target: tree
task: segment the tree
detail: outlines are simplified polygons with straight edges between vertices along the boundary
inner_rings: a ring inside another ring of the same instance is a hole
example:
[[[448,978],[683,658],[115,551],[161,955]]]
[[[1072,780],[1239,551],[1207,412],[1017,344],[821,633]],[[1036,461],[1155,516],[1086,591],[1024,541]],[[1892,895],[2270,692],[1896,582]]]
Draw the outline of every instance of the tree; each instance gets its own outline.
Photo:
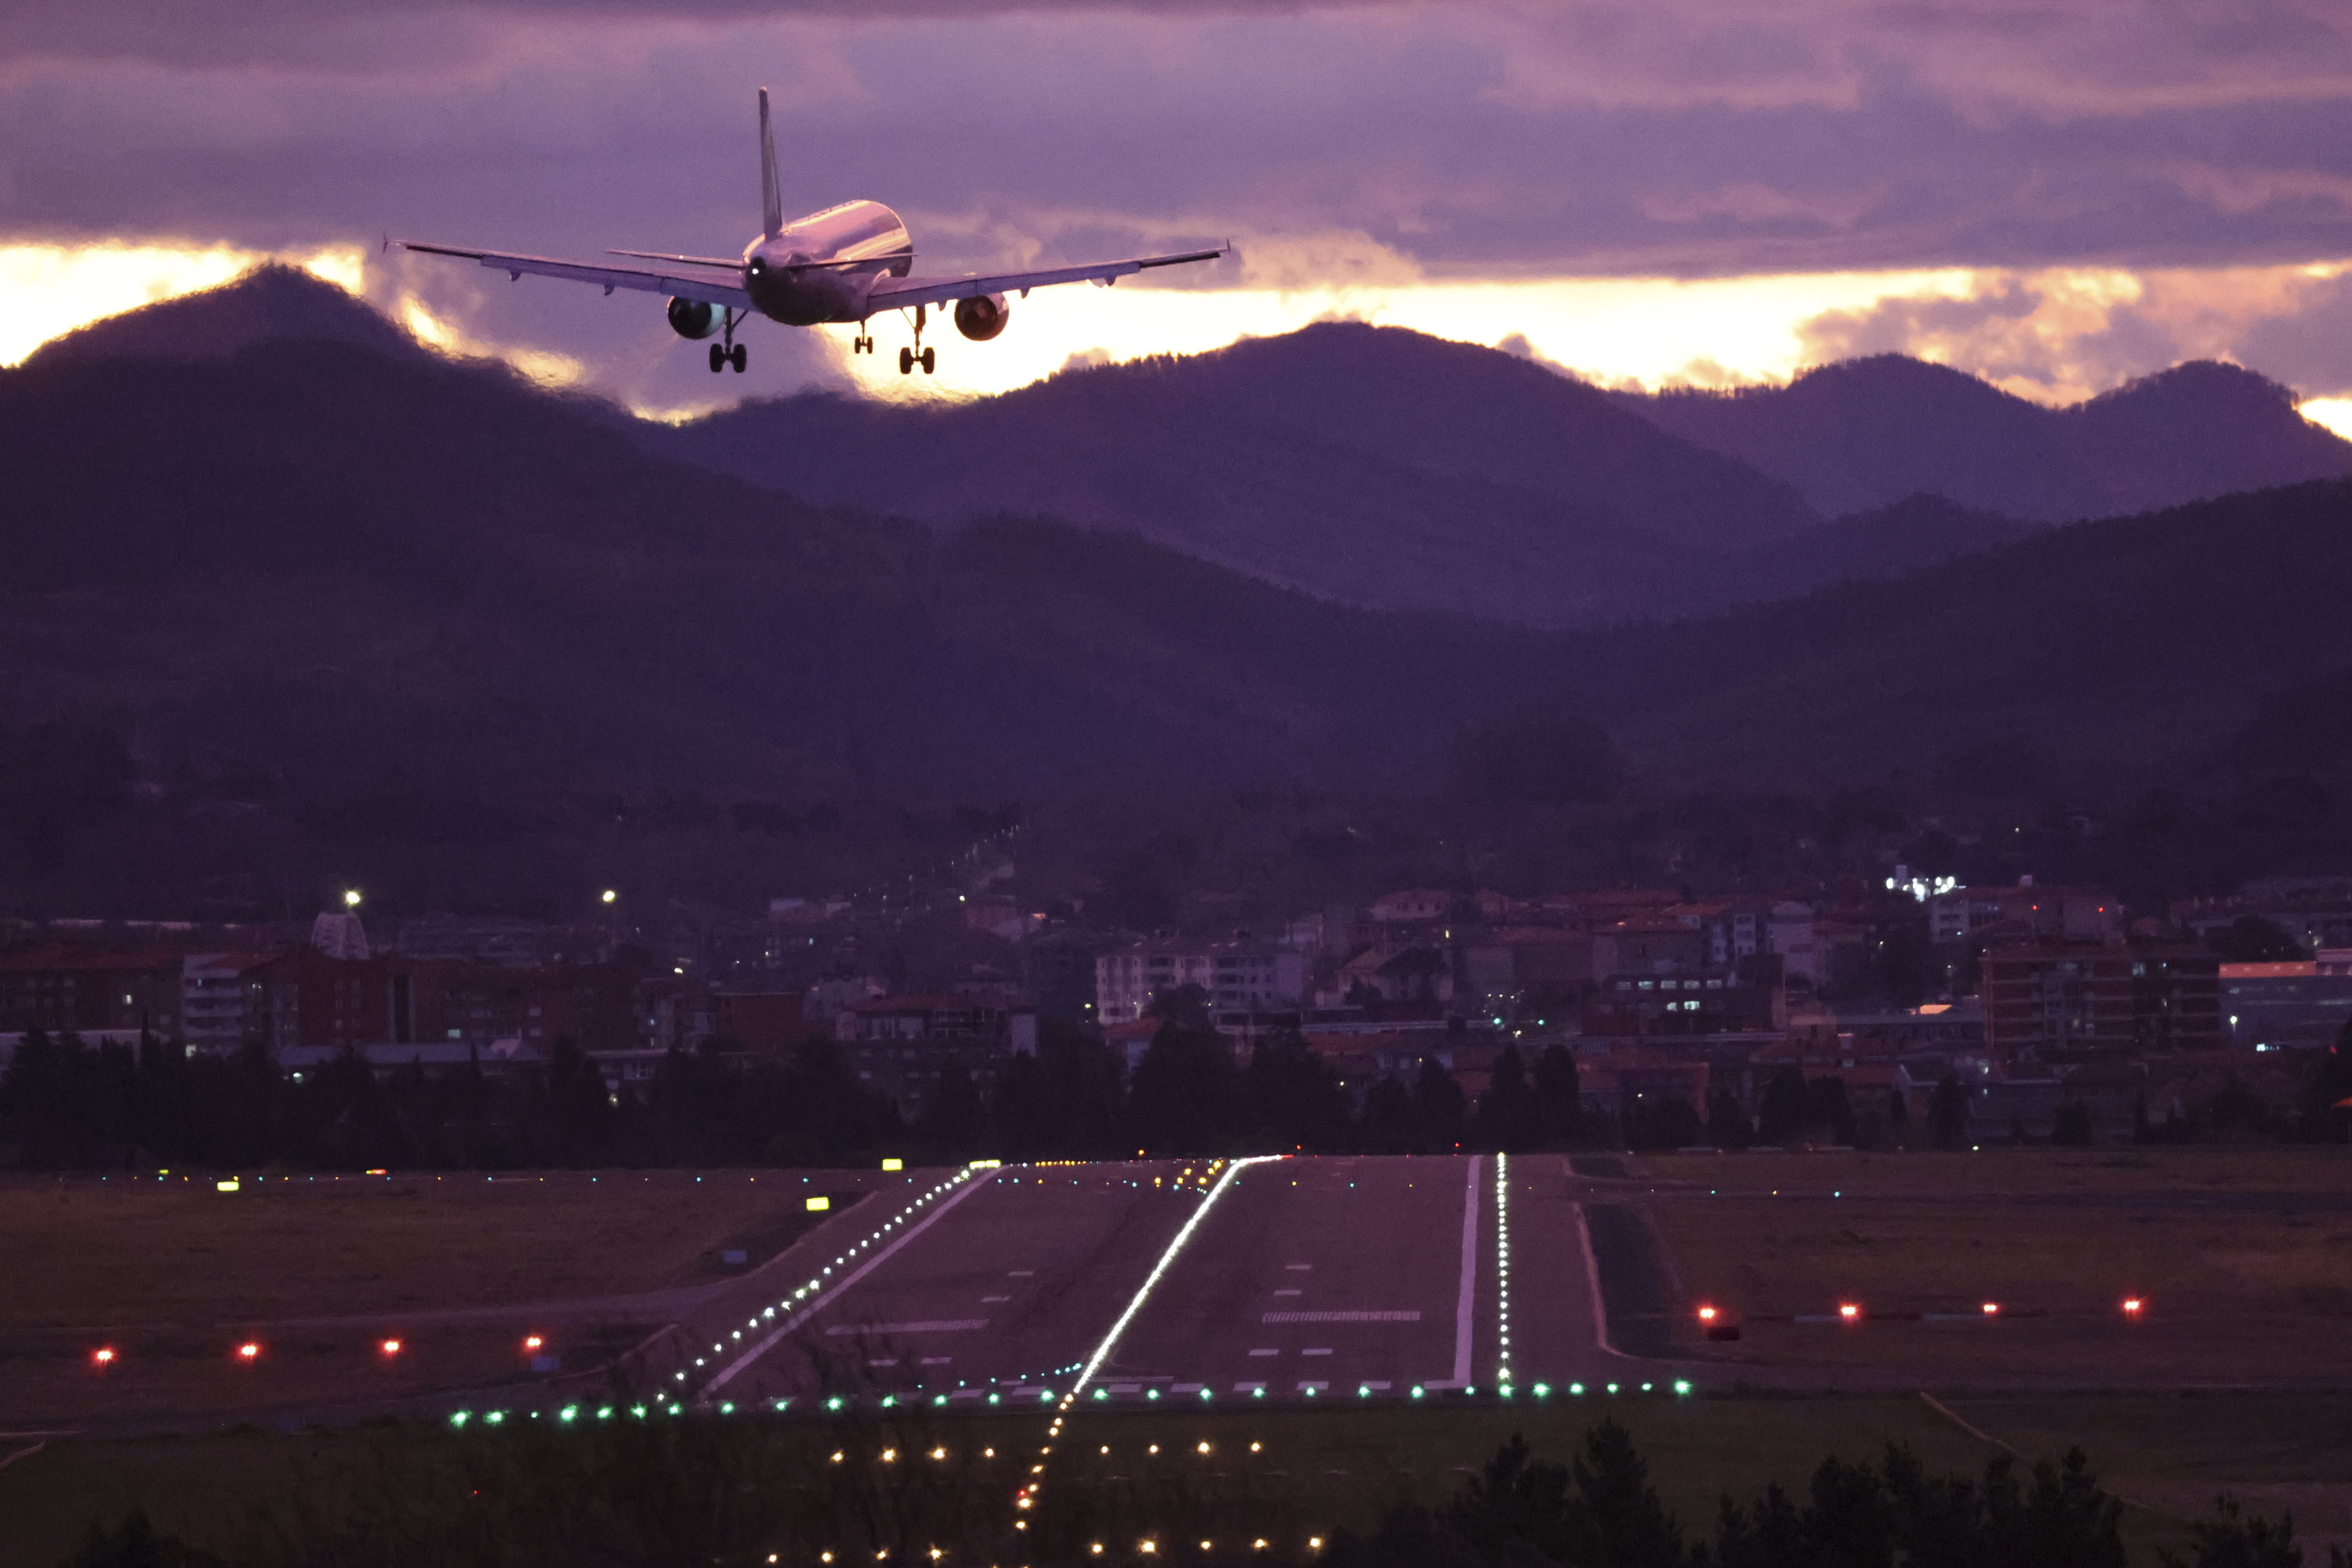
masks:
[[[1136,1145],[1164,1153],[1207,1153],[1223,1151],[1238,1141],[1245,1130],[1246,1112],[1240,1076],[1228,1046],[1211,1024],[1205,1000],[1197,986],[1188,986],[1154,1000],[1152,1010],[1162,1024],[1137,1067],[1128,1108]]]
[[[2053,1146],[2074,1147],[2089,1146],[2094,1141],[2094,1127],[2088,1105],[2078,1100],[2071,1100],[2059,1106],[2053,1115],[2051,1141]]]
[[[1735,1096],[1725,1090],[1717,1090],[1710,1096],[1706,1139],[1719,1148],[1734,1150],[1747,1148],[1753,1138],[1753,1130],[1747,1116]]]
[[[1574,1053],[1566,1046],[1556,1041],[1547,1045],[1537,1060],[1533,1076],[1542,1118],[1544,1142],[1549,1147],[1564,1147],[1580,1134],[1582,1121],[1580,1071]]]
[[[611,1160],[614,1111],[613,1098],[600,1070],[568,1036],[559,1037],[551,1052],[545,1082],[550,1154],[555,1163],[575,1167],[607,1163]]]
[[[1843,1079],[1835,1076],[1812,1079],[1806,1086],[1806,1107],[1805,1122],[1808,1129],[1826,1131],[1833,1142],[1850,1146],[1856,1142],[1856,1129]]]
[[[1768,1081],[1759,1113],[1757,1141],[1767,1145],[1785,1145],[1801,1141],[1808,1112],[1807,1087],[1801,1069],[1792,1065],[1779,1068]]]
[[[1956,1149],[1965,1136],[1969,1108],[1969,1091],[1948,1072],[1930,1093],[1928,1117],[1932,1139],[1937,1150]]]
[[[2262,916],[2251,913],[2239,917],[2227,930],[2214,933],[2209,940],[2213,951],[2224,963],[2291,963],[2303,961],[2310,956],[2304,947],[2280,925]]]
[[[1459,1147],[1465,1137],[1465,1097],[1445,1066],[1435,1057],[1423,1057],[1421,1061],[1413,1089],[1414,1115],[1419,1143],[1426,1150],[1447,1152]]]
[[[1538,1147],[1543,1140],[1544,1107],[1537,1091],[1528,1083],[1521,1058],[1515,1044],[1507,1044],[1495,1063],[1488,1088],[1479,1098],[1476,1113],[1478,1138],[1483,1146],[1507,1152],[1522,1152]]]
[[[2347,1021],[2332,1048],[2322,1055],[2305,1086],[2301,1102],[2305,1136],[2342,1142],[2352,1129],[2352,1021]]]
[[[2294,1545],[2293,1514],[2287,1512],[2273,1521],[2258,1515],[2248,1517],[2237,1497],[2225,1494],[2216,1499],[2214,1518],[2190,1524],[2193,1555],[2186,1560],[2160,1548],[2157,1555],[2165,1568],[2303,1568],[2303,1552]],[[2346,1562],[2340,1548],[2331,1548],[2331,1561],[2338,1565]]]
[[[1277,1030],[1258,1038],[1243,1078],[1253,1127],[1276,1147],[1335,1152],[1347,1146],[1349,1135],[1348,1108],[1338,1079],[1295,1030]]]

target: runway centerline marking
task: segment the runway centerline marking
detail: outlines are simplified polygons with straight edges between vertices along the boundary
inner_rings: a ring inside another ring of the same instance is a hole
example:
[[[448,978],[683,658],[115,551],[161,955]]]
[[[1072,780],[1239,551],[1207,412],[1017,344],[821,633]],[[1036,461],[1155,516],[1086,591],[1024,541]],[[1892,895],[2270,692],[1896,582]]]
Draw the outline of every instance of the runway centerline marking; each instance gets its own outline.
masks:
[[[1280,1289],[1271,1292],[1275,1297],[1296,1297],[1303,1295],[1303,1290],[1297,1289]]]
[[[1269,1348],[1251,1349],[1247,1353],[1253,1357],[1259,1357],[1275,1356],[1280,1353],[1278,1349]]]
[[[1289,1271],[1310,1271],[1314,1265],[1307,1263],[1296,1263],[1286,1266]]]
[[[848,1289],[900,1250],[968,1197],[992,1185],[998,1173],[992,1169],[982,1178],[966,1181],[958,1191],[933,1208],[929,1215],[907,1229],[905,1233],[798,1312],[783,1319],[774,1330],[747,1346],[742,1355],[715,1373],[702,1387],[697,1402],[708,1405],[712,1394],[817,1313],[835,1304]]]
[[[1009,1295],[989,1295],[982,1298],[982,1304],[989,1304],[1007,1302],[1012,1299]]]

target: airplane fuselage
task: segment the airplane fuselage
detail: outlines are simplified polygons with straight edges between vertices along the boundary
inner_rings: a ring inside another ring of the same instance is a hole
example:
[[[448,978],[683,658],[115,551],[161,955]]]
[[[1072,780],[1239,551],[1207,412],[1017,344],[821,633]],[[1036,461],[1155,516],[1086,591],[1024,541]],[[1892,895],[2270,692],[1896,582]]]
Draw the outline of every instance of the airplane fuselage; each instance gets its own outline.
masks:
[[[796,326],[863,321],[868,313],[866,297],[878,277],[907,277],[914,253],[910,235],[898,215],[879,203],[857,199],[796,219],[771,237],[755,238],[743,251],[745,289],[754,307],[772,321]]]

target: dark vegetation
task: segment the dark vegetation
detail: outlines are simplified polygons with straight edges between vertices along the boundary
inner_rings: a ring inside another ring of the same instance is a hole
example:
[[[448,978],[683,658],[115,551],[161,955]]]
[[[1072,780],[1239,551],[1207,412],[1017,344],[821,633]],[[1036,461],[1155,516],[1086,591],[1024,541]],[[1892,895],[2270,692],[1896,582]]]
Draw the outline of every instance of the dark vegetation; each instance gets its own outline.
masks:
[[[187,1056],[175,1045],[88,1047],[73,1037],[28,1034],[0,1082],[0,1158],[30,1169],[303,1166],[326,1169],[635,1166],[833,1165],[908,1152],[941,1159],[1113,1156],[1140,1148],[1173,1154],[1282,1150],[1450,1152],[1458,1148],[1536,1149],[1612,1137],[1615,1130],[1580,1124],[1574,1058],[1564,1047],[1549,1046],[1529,1074],[1512,1047],[1475,1105],[1433,1057],[1413,1084],[1377,1083],[1360,1119],[1331,1072],[1291,1033],[1265,1037],[1239,1068],[1191,992],[1173,999],[1174,1015],[1129,1077],[1116,1053],[1077,1030],[1047,1029],[1037,1055],[1013,1057],[989,1096],[966,1079],[948,1083],[910,1126],[888,1101],[863,1089],[831,1042],[810,1042],[782,1061],[731,1058],[722,1038],[668,1055],[643,1091],[609,1096],[597,1068],[569,1041],[558,1041],[545,1069],[493,1078],[475,1064],[431,1077],[411,1065],[381,1082],[353,1056],[291,1079],[257,1046],[233,1057]]]
[[[290,1502],[262,1508],[233,1541],[195,1545],[159,1533],[135,1510],[112,1531],[98,1526],[60,1568],[366,1567],[376,1564],[727,1563],[927,1561],[1150,1562],[1160,1556],[1347,1568],[2124,1568],[2123,1505],[2103,1490],[2081,1449],[2021,1474],[2003,1457],[1977,1477],[1935,1475],[1900,1445],[1876,1464],[1825,1459],[1798,1494],[1775,1483],[1746,1503],[1723,1495],[1712,1542],[1694,1538],[1661,1499],[1630,1433],[1611,1419],[1591,1428],[1566,1464],[1538,1457],[1517,1436],[1437,1507],[1397,1504],[1369,1534],[1314,1535],[1274,1458],[1107,1466],[1076,1448],[1053,1465],[1041,1510],[1016,1516],[1012,1492],[1032,1450],[1007,1433],[914,1412],[840,1419],[821,1428],[780,1422],[686,1420],[378,1439],[373,1464],[319,1468]],[[2194,1568],[2296,1568],[2293,1519],[2251,1516],[2227,1496],[2192,1534]]]
[[[1169,1000],[1166,1022],[1130,1076],[1114,1051],[1077,1029],[1047,1027],[1036,1054],[1012,1057],[991,1093],[952,1079],[910,1124],[889,1100],[863,1088],[832,1042],[811,1041],[785,1059],[742,1059],[719,1037],[666,1058],[646,1087],[610,1095],[597,1068],[568,1040],[558,1040],[545,1068],[491,1078],[476,1063],[431,1077],[412,1064],[381,1081],[353,1055],[294,1079],[256,1045],[234,1057],[189,1056],[172,1045],[87,1047],[74,1037],[28,1033],[0,1082],[0,1162],[39,1170],[292,1166],[335,1170],[412,1168],[835,1166],[893,1152],[950,1162],[982,1156],[1030,1159],[1289,1152],[1396,1153],[1863,1142],[1843,1079],[1783,1068],[1769,1080],[1755,1123],[1724,1096],[1707,1112],[1673,1097],[1640,1096],[1614,1125],[1580,1114],[1577,1059],[1566,1045],[1546,1044],[1531,1063],[1507,1045],[1475,1101],[1433,1055],[1407,1081],[1383,1077],[1356,1099],[1294,1033],[1265,1035],[1239,1067],[1189,986]],[[2352,1096],[2352,1025],[2315,1066],[2294,1114],[2277,1118],[2235,1079],[2181,1120],[2142,1128],[2149,1143],[2251,1137],[2340,1142],[2352,1121],[2337,1105]],[[1966,1096],[1948,1081],[1933,1095],[1926,1141],[1955,1145]],[[2070,1104],[2058,1111],[2054,1142],[2090,1142],[2088,1110]],[[1899,1125],[1877,1136],[1907,1139]]]

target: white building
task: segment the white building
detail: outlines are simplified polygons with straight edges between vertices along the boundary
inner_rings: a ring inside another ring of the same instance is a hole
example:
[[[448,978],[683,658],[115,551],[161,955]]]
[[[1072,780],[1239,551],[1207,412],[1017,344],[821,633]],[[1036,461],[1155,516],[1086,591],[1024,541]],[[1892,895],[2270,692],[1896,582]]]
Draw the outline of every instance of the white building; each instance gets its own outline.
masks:
[[[1105,1026],[1132,1021],[1142,1016],[1156,996],[1190,984],[1201,987],[1214,1011],[1253,1011],[1296,1006],[1302,999],[1307,980],[1305,955],[1295,950],[1244,938],[1213,943],[1162,939],[1138,942],[1105,954],[1096,960],[1097,1020]]]

